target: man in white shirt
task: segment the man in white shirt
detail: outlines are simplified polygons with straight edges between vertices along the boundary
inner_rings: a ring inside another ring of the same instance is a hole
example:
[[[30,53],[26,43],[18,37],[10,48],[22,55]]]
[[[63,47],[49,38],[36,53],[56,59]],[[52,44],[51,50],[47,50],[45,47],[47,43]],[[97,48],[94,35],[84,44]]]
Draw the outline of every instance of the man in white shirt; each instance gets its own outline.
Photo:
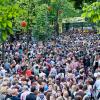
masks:
[[[0,76],[5,77],[6,76],[6,72],[7,72],[2,66],[0,69]]]

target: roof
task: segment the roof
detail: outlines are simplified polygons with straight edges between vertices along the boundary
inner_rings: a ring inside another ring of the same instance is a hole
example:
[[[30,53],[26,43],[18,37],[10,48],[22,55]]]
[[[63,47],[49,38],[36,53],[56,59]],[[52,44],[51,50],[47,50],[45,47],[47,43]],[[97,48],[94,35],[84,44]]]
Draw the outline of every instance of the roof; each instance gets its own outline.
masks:
[[[74,17],[72,18],[66,18],[62,20],[62,23],[73,23],[82,22],[86,22],[84,18],[80,17]]]

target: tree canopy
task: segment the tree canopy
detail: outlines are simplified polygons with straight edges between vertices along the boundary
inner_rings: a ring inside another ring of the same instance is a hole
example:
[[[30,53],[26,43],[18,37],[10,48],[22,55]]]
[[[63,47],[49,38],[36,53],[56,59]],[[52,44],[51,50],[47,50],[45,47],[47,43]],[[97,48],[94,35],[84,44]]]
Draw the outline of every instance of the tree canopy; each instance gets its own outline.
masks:
[[[94,1],[96,0],[90,0],[92,1],[86,0],[1,0],[0,3],[0,28],[2,40],[5,41],[10,34],[13,34],[13,31],[14,29],[19,30],[23,30],[21,31],[31,34],[29,33],[33,33],[34,36],[38,37],[38,38],[43,36],[46,37],[51,33],[56,32],[54,33],[59,33],[59,26],[64,18],[73,17],[77,17],[81,15],[80,12],[82,10],[78,10],[74,8],[82,7],[83,7],[83,15],[81,16],[89,18],[91,20],[96,23],[98,23],[100,18],[99,14],[100,10],[99,9],[100,3],[96,2]],[[23,21],[27,23],[27,26],[25,27],[23,27],[20,25]],[[88,4],[84,6],[84,8],[83,6],[85,2]]]
[[[13,20],[19,16],[20,15],[21,15],[22,8],[21,10],[18,3],[18,2],[14,0],[10,1],[12,0],[1,0],[0,3],[0,26],[1,36],[1,40],[5,41],[6,40],[8,35],[13,34]]]
[[[92,22],[97,24],[98,26],[100,23],[100,2],[95,2],[89,5],[86,4],[85,6],[84,4],[83,11],[82,17],[88,18],[88,20]]]

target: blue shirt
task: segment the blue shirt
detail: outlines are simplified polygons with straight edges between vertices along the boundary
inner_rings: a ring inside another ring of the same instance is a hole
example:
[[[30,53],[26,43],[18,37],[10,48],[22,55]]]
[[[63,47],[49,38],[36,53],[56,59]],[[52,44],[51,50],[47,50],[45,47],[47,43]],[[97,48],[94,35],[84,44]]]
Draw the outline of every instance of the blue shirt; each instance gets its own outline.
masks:
[[[5,64],[5,69],[9,69],[10,67],[10,65],[7,61]]]

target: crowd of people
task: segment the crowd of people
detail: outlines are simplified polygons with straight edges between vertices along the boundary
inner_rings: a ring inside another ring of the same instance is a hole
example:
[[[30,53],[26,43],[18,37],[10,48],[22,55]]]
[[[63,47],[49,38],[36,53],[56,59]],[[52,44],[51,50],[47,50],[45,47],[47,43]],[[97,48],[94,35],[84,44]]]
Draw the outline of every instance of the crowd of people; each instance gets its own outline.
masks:
[[[86,33],[88,34],[81,34],[78,32],[69,32],[70,34],[65,33],[55,37],[54,36],[49,40],[45,42],[38,42],[30,40],[28,44],[28,46],[25,38],[26,37],[22,37],[21,40],[14,40],[13,43],[7,42],[5,43],[4,56],[5,57],[4,61],[0,60],[0,100],[100,100],[100,34]]]

